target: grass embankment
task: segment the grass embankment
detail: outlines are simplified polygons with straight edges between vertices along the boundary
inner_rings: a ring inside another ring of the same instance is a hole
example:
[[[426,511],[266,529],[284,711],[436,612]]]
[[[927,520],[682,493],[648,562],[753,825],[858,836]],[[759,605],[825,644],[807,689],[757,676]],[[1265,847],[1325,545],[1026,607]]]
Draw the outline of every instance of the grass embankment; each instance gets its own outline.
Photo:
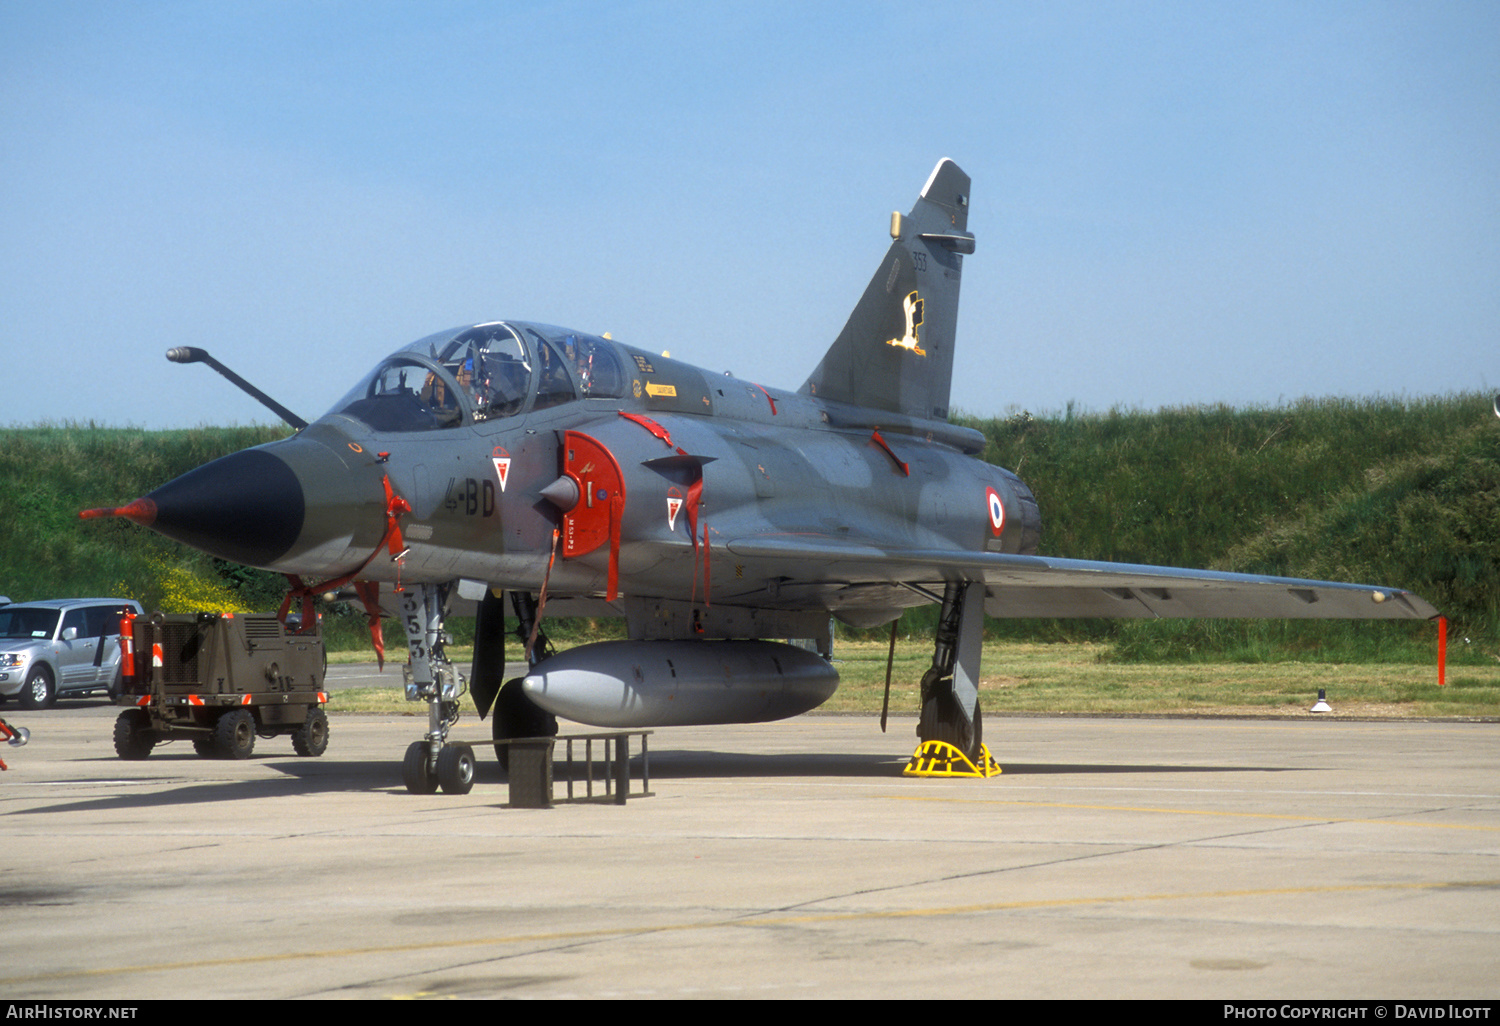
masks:
[[[113,596],[137,598],[146,609],[179,612],[203,610],[236,611],[264,606],[245,606],[231,581],[219,573],[212,559],[121,519],[79,521],[81,509],[121,507],[174,478],[223,455],[287,435],[286,428],[203,428],[173,431],[105,428],[90,423],[0,430],[0,593],[18,601],[76,596]]]
[[[1122,663],[1107,661],[1109,646],[1099,643],[989,643],[984,648],[981,693],[982,708],[991,716],[1009,713],[1177,714],[1273,716],[1307,716],[1320,688],[1326,691],[1335,716],[1407,718],[1434,717],[1500,718],[1500,660],[1450,670],[1446,687],[1437,686],[1435,663],[1333,664],[1294,662],[1224,664],[1208,663]],[[879,716],[884,690],[887,644],[872,642],[839,642],[834,653],[842,684],[821,711]],[[932,660],[929,644],[907,641],[898,643],[893,668],[890,707],[894,714],[914,714],[918,708],[918,681]],[[348,712],[392,712],[426,716],[425,705],[406,702],[401,691],[399,669],[388,666],[392,687],[333,692],[330,709]],[[451,656],[466,670],[472,651],[454,648]],[[338,661],[356,661],[352,652]]]
[[[1408,400],[1380,398],[1303,400],[1278,408],[1236,409],[1220,406],[1037,418],[1027,414],[970,423],[987,435],[986,461],[1015,469],[1039,496],[1044,554],[1401,586],[1422,595],[1448,615],[1455,631],[1492,652],[1500,652],[1500,427],[1485,396],[1461,395]],[[1429,632],[1420,625],[1265,621],[1132,621],[1111,624],[1059,621],[994,625],[996,635],[1017,640],[1110,640],[1113,656],[1154,662],[1204,656],[1243,659],[1386,660],[1421,648]]]
[[[1500,427],[1485,396],[1461,395],[1419,399],[1324,399],[1259,409],[1193,408],[966,420],[988,438],[983,460],[1015,469],[1039,497],[1043,554],[1376,583],[1407,588],[1429,599],[1451,618],[1450,688],[1435,694],[1432,626],[1418,623],[1317,621],[987,621],[986,637],[1002,644],[986,653],[986,706],[994,711],[1303,708],[1323,678],[1387,682],[1385,691],[1346,700],[1425,715],[1493,704],[1491,671],[1500,657]],[[120,505],[215,457],[285,435],[285,428],[203,429],[163,432],[103,428],[90,424],[0,430],[0,593],[19,599],[123,594],[165,611],[275,609],[285,586],[280,576],[225,565],[121,520],[79,522],[81,508]],[[837,647],[845,682],[830,708],[879,708],[865,693],[883,683],[886,633],[840,630]],[[929,656],[935,609],[929,606],[902,617],[905,708]],[[330,648],[369,658],[363,618],[339,603],[324,610]],[[548,624],[554,640],[588,640],[590,625]],[[472,637],[472,620],[449,624],[460,645]],[[396,652],[400,630],[388,623],[386,634]],[[1226,692],[1229,680],[1245,680],[1245,691]]]

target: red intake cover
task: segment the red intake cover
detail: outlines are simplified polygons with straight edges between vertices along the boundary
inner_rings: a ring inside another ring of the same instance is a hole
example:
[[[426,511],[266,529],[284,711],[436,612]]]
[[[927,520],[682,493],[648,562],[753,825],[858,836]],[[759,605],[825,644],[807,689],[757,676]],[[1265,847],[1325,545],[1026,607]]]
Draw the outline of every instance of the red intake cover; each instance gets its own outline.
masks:
[[[563,518],[562,538],[564,557],[577,557],[588,553],[613,540],[617,545],[620,526],[617,512],[612,519],[611,510],[623,511],[625,493],[622,470],[608,449],[592,437],[568,430],[564,435],[564,473],[575,481],[579,490],[579,501]]]

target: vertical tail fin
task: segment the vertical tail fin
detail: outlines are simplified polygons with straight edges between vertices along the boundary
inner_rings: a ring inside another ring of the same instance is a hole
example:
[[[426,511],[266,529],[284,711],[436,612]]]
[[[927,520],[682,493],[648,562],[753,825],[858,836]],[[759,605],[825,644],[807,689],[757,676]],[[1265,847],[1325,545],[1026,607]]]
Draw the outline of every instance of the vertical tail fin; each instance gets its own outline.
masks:
[[[816,397],[928,419],[947,420],[963,254],[974,252],[974,238],[967,230],[970,177],[946,157],[936,165],[909,216],[891,215],[893,243],[838,337],[800,391]]]

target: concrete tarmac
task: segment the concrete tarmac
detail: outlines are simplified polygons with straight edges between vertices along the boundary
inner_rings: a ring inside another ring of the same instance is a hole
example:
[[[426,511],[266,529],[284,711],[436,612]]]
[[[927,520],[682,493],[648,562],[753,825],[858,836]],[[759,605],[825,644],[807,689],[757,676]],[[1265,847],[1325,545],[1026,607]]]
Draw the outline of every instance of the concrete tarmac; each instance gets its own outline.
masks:
[[[815,715],[767,725],[659,730],[650,737],[653,797],[615,804],[513,810],[487,748],[471,794],[412,796],[401,786],[399,756],[424,728],[425,716],[335,715],[326,756],[297,759],[287,738],[261,739],[246,762],[203,760],[181,741],[135,763],[115,758],[110,735],[116,710],[102,702],[70,702],[40,713],[5,706],[6,719],[33,732],[26,748],[0,747],[11,769],[0,778],[0,995],[7,999],[579,997],[1493,999],[1500,995],[1500,734],[1495,724],[988,717],[985,728],[1005,774],[989,780],[902,778],[915,721],[898,717],[884,736],[873,719]],[[467,715],[456,736],[483,740],[489,725]]]

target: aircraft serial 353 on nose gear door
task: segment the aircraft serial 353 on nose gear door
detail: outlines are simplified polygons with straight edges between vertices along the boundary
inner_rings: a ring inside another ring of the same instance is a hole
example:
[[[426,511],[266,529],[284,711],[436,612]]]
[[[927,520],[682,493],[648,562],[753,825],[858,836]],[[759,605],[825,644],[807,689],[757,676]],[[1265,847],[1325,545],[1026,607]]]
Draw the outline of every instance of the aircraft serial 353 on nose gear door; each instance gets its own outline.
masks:
[[[207,464],[118,509],[87,511],[84,516],[119,515],[222,558],[287,574],[291,600],[352,584],[372,612],[396,589],[410,660],[409,696],[429,703],[428,732],[407,751],[404,776],[411,791],[467,791],[473,780],[474,752],[448,740],[466,688],[498,739],[556,733],[556,716],[614,728],[754,722],[796,715],[821,705],[835,690],[830,618],[862,628],[894,622],[908,606],[941,603],[932,667],[921,680],[920,739],[977,768],[990,765],[982,740],[979,662],[983,617],[1194,617],[1431,618],[1437,611],[1419,597],[1396,588],[1038,556],[1041,522],[1034,495],[1014,473],[978,460],[984,436],[948,420],[963,259],[974,252],[968,175],[946,158],[935,167],[909,215],[891,215],[890,244],[843,329],[796,392],[706,371],[599,335],[510,319],[439,331],[390,354],[319,418],[306,425],[278,406],[296,434]],[[624,617],[630,640],[589,644],[554,655],[539,622],[547,612]],[[479,599],[475,654],[468,682],[444,655],[444,616],[456,594]],[[504,592],[519,618],[529,672],[504,681]],[[916,763],[943,762],[926,748]],[[811,639],[807,648],[770,639]]]

